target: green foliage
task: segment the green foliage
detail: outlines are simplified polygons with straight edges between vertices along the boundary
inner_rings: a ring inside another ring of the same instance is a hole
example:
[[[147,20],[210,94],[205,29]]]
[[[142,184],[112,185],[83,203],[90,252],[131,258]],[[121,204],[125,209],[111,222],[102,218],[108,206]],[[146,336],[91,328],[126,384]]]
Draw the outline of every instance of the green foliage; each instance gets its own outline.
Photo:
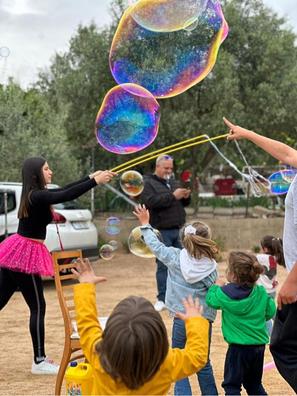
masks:
[[[25,92],[17,85],[10,81],[8,86],[0,88],[0,106],[1,110],[0,119],[1,132],[0,133],[0,147],[1,159],[0,168],[1,180],[12,181],[21,181],[21,165],[25,158],[32,156],[44,156],[57,175],[54,181],[58,183],[65,183],[77,175],[78,170],[77,161],[73,155],[71,148],[66,136],[66,132],[63,124],[65,114],[62,110],[58,113],[52,112],[51,108],[45,97],[36,90],[32,89]]]
[[[256,245],[252,247],[252,251],[257,254],[258,253],[260,253],[261,249],[261,247],[257,245]]]
[[[110,155],[106,155],[106,151],[98,148],[94,134],[94,126],[96,115],[106,93],[114,84],[109,70],[108,61],[108,54],[110,43],[110,39],[108,31],[99,31],[95,25],[92,24],[88,27],[79,26],[76,35],[71,38],[69,52],[62,55],[56,55],[49,73],[44,72],[40,76],[40,80],[38,84],[42,91],[48,98],[53,107],[58,111],[61,105],[67,106],[67,112],[64,124],[67,132],[68,139],[71,143],[77,157],[89,170],[92,150],[93,147],[96,148],[95,157],[95,167],[102,167],[106,168],[109,164]]]
[[[262,0],[223,0],[224,13],[231,31],[220,49],[215,67],[204,80],[184,93],[170,99],[160,100],[161,114],[159,133],[154,143],[141,154],[205,133],[213,137],[226,131],[221,116],[227,116],[236,123],[282,141],[296,148],[297,113],[295,108],[297,100],[297,66],[296,35],[284,25],[285,21],[264,6]],[[126,0],[113,0],[111,7],[113,18],[112,26],[101,30],[93,23],[88,26],[79,26],[70,41],[69,50],[62,54],[56,54],[48,71],[43,71],[34,89],[23,90],[11,81],[6,88],[0,87],[0,134],[1,180],[20,180],[20,163],[29,155],[45,155],[56,174],[55,181],[61,184],[88,172],[92,169],[107,169],[138,156],[139,154],[120,156],[107,152],[97,144],[94,134],[94,124],[97,112],[108,90],[116,84],[109,69],[109,51],[116,26],[127,4]],[[208,166],[223,162],[209,145],[205,144],[174,153],[177,174],[183,169],[191,169],[193,184],[197,175],[205,173]],[[273,159],[249,142],[243,141],[240,145],[250,164],[254,165],[275,163]],[[96,191],[96,207],[104,208],[127,205],[106,190],[99,187]],[[223,153],[241,168],[244,164],[233,144],[222,140],[217,142]],[[153,161],[137,167],[143,174],[153,169]],[[158,63],[166,60],[166,39],[164,45],[164,59],[152,59]],[[89,202],[87,195],[84,200]]]
[[[247,206],[252,207],[259,205],[268,208],[272,206],[272,198],[263,196],[264,197],[250,197],[247,201],[247,197],[233,196],[228,197],[230,198],[225,198],[218,196],[214,197],[204,198],[199,198],[199,206],[210,206],[214,208],[224,208],[245,207]]]

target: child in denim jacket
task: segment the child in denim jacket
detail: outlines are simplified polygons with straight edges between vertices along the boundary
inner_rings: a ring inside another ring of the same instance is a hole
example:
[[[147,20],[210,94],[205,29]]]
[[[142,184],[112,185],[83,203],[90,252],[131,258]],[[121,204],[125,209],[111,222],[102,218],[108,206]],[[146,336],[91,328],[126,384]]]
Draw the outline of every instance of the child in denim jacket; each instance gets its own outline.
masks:
[[[210,228],[205,224],[198,221],[184,227],[181,232],[181,241],[184,247],[183,249],[165,246],[158,238],[149,224],[149,212],[144,205],[139,205],[133,212],[139,220],[141,227],[142,236],[145,242],[156,256],[168,269],[167,287],[165,301],[166,307],[174,317],[173,321],[172,336],[172,348],[184,348],[186,341],[186,337],[185,324],[176,316],[176,312],[183,311],[182,300],[191,294],[193,298],[198,297],[200,302],[203,307],[203,316],[210,322],[209,345],[211,340],[211,325],[216,316],[216,311],[206,305],[205,298],[209,288],[214,284],[217,278],[216,263],[215,259],[218,249],[215,243],[211,239]],[[202,395],[218,395],[211,364],[209,358],[206,366],[197,373],[198,381]],[[192,395],[191,388],[188,377],[175,383],[174,395]]]

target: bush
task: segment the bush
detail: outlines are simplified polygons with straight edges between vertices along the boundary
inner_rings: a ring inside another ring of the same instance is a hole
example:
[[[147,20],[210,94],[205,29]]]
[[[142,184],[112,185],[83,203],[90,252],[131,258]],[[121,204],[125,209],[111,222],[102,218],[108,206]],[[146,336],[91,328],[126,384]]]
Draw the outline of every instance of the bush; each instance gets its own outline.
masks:
[[[273,205],[272,198],[263,196],[264,197],[250,197],[248,201],[246,197],[238,196],[223,197],[215,196],[216,197],[204,198],[199,198],[199,206],[210,206],[214,208],[219,208],[219,207],[223,208],[246,207],[246,206],[253,207],[258,205],[264,207],[269,208]]]

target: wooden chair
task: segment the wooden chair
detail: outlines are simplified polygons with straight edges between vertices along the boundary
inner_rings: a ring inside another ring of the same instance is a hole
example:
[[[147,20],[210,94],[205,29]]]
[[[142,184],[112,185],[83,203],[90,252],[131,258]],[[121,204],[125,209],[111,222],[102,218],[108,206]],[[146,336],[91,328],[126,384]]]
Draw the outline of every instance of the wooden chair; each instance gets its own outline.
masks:
[[[71,268],[75,268],[75,260],[78,258],[82,258],[82,254],[81,250],[73,250],[71,251],[66,251],[52,252],[52,256],[54,265],[55,282],[58,298],[64,321],[65,337],[63,355],[61,360],[58,374],[56,380],[55,391],[55,395],[60,395],[62,384],[66,369],[69,363],[70,362],[75,360],[84,358],[81,348],[78,334],[74,332],[75,314],[75,309],[73,299],[73,287],[76,282],[74,275],[71,272]]]

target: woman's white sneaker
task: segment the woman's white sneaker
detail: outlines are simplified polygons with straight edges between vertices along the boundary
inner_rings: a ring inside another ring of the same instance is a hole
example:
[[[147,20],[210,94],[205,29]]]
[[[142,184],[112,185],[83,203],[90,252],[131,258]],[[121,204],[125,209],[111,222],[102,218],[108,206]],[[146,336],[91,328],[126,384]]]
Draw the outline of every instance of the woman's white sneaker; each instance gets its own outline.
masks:
[[[46,358],[45,359],[45,360],[37,364],[34,361],[32,364],[31,372],[32,374],[43,375],[55,375],[58,373],[59,369],[59,365],[55,364],[52,359]]]

